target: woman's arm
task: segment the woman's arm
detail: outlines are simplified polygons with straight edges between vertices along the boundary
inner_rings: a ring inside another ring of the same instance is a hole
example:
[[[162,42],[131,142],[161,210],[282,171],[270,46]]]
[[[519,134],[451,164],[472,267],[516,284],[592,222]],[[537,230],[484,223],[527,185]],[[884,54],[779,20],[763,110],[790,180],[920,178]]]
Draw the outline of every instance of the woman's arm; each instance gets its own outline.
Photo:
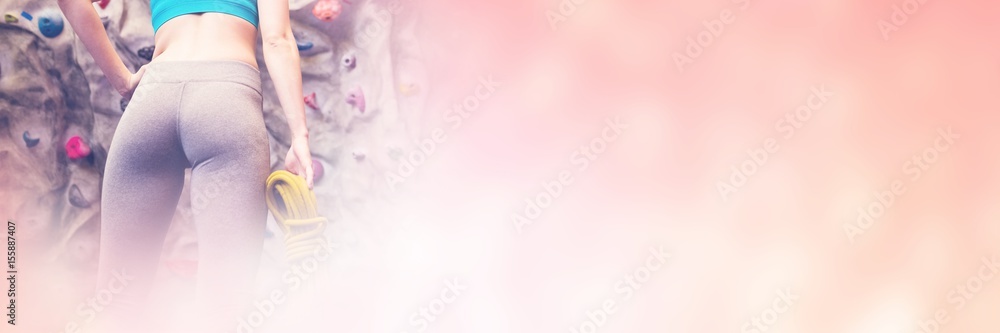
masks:
[[[291,132],[291,142],[286,158],[286,167],[289,171],[304,177],[310,189],[313,189],[313,172],[311,154],[308,143],[309,132],[306,124],[299,53],[291,28],[288,0],[258,0],[259,27],[263,43],[263,54],[266,65]]]
[[[262,39],[263,55],[267,69],[274,84],[279,102],[284,111],[293,139],[299,137],[308,137],[308,131],[306,126],[300,61],[297,45],[291,30],[288,0],[258,0],[259,26]]]
[[[127,68],[108,38],[107,33],[93,5],[91,0],[58,0],[58,4],[68,22],[111,84],[118,92],[124,96],[129,93],[132,73]]]

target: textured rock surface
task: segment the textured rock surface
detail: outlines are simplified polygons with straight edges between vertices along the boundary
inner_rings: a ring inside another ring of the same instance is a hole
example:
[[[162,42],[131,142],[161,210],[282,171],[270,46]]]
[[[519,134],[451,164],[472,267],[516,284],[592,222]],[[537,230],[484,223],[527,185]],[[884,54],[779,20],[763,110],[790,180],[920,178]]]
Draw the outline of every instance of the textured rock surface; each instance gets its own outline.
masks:
[[[20,222],[19,233],[46,250],[47,258],[90,273],[96,264],[100,217],[100,187],[103,161],[126,102],[110,86],[67,22],[62,32],[51,38],[43,37],[37,23],[21,18],[17,22],[0,24],[0,148],[0,197],[0,212]],[[355,229],[352,237],[373,238],[378,227],[376,209],[388,190],[383,173],[395,168],[400,150],[412,148],[416,135],[413,111],[422,109],[422,92],[411,87],[427,86],[419,64],[416,44],[400,41],[416,18],[397,3],[358,0],[343,4],[343,12],[333,21],[320,20],[313,15],[314,1],[291,1],[293,30],[300,44],[313,46],[300,51],[305,96],[315,93],[316,109],[306,107],[314,159],[325,168],[325,175],[315,186],[322,213],[340,226],[329,230]],[[114,0],[104,10],[96,6],[111,39],[128,67],[134,71],[149,61],[153,43],[148,2],[143,0]],[[190,262],[197,257],[190,201],[206,193],[194,193],[186,186],[164,248],[165,268],[179,276],[190,275]],[[273,170],[282,169],[289,143],[287,126],[261,53],[257,53],[263,79],[265,117],[270,135]],[[0,7],[3,13],[59,13],[55,1],[28,1],[19,3],[3,2]],[[66,156],[65,141],[72,136],[81,136],[93,152],[89,159],[71,160]],[[269,252],[280,251],[278,229],[270,224]],[[40,141],[33,147],[27,147],[25,134]]]
[[[93,135],[95,120],[90,101],[90,92],[82,69],[72,60],[67,47],[52,47],[42,38],[31,31],[18,26],[6,24],[0,26],[0,44],[5,46],[0,57],[0,132],[0,165],[4,176],[0,180],[3,199],[0,203],[0,211],[21,221],[19,231],[23,237],[36,239],[49,258],[64,258],[76,263],[84,263],[96,259],[95,244],[92,239],[80,239],[81,232],[87,224],[99,221],[100,175],[104,161],[105,151]],[[64,143],[73,136],[79,136],[93,148],[89,159],[69,160]],[[30,148],[23,137],[26,131],[39,142]]]

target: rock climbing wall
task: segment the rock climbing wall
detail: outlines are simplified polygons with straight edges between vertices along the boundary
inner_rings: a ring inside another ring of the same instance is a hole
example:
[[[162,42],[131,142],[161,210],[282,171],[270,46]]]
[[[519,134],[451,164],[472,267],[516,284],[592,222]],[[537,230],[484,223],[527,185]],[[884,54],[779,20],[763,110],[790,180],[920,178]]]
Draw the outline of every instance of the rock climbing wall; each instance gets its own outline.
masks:
[[[106,153],[127,102],[113,89],[64,19],[55,1],[15,0],[0,2],[6,20],[0,26],[0,175],[0,213],[19,222],[19,234],[33,250],[22,251],[33,258],[21,261],[47,263],[49,267],[71,268],[68,273],[90,276],[97,264],[102,174]],[[379,226],[376,206],[387,199],[385,176],[420,133],[417,127],[428,84],[420,63],[419,45],[411,39],[416,15],[399,2],[356,0],[348,2],[293,0],[290,4],[293,29],[299,45],[308,123],[317,174],[316,191],[321,213],[338,226],[327,231],[334,237],[346,228],[355,228],[355,239],[376,240]],[[149,5],[147,0],[110,0],[94,4],[115,47],[129,69],[134,71],[151,60],[153,41]],[[190,279],[196,266],[197,250],[192,219],[192,204],[213,193],[194,193],[186,186],[164,248],[163,265],[167,275]],[[272,170],[282,169],[289,144],[288,127],[261,53],[257,53],[263,80],[265,118],[270,135]],[[280,235],[273,221],[269,221],[268,257],[281,258]]]

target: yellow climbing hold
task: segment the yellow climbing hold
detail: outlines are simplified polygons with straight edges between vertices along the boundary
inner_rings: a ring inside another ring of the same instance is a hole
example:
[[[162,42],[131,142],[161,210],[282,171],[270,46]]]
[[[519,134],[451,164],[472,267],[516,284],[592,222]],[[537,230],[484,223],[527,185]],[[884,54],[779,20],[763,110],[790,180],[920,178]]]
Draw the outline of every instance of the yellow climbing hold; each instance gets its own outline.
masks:
[[[407,97],[415,95],[420,92],[420,87],[415,84],[400,84],[399,89],[399,90],[403,95],[403,96]]]
[[[323,232],[328,222],[326,218],[318,215],[315,195],[302,177],[285,170],[277,170],[270,174],[266,182],[266,204],[285,234],[286,258],[291,262],[296,262],[311,256],[315,256],[325,250],[326,242]]]
[[[16,23],[18,22],[18,18],[14,15],[9,13],[5,13],[4,16],[5,23],[11,24]]]

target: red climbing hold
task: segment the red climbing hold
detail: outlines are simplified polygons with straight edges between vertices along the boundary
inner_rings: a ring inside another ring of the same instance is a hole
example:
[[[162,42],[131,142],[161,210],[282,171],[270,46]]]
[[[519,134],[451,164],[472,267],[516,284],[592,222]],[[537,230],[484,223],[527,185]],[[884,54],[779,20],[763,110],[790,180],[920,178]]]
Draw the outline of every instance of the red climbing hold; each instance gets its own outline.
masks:
[[[73,136],[67,141],[65,146],[67,155],[70,159],[77,159],[84,158],[90,155],[91,151],[89,146],[78,136]]]
[[[308,106],[315,110],[319,110],[319,108],[316,102],[316,93],[314,92],[304,97],[304,103]]]
[[[318,0],[312,11],[314,16],[321,20],[326,21],[331,21],[338,17],[342,11],[342,7],[338,0]]]
[[[102,9],[106,9],[107,5],[109,4],[110,0],[100,0],[99,5]]]

